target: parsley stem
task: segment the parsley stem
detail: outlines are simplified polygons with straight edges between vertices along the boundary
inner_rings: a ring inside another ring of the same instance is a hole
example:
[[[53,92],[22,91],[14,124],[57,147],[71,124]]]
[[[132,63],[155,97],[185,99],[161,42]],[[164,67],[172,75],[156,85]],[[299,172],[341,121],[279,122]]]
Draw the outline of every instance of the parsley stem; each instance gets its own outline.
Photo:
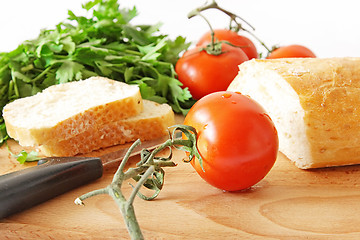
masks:
[[[53,66],[50,66],[48,67],[34,78],[33,77],[32,82],[35,82],[39,80],[48,72],[49,72],[52,67]]]

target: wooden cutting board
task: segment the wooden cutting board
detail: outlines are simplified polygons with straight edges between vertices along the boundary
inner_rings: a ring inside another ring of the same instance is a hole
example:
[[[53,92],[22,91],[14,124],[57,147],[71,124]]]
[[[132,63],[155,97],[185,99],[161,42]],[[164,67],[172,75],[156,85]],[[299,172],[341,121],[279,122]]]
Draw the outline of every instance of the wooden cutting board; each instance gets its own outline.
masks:
[[[173,158],[178,166],[166,169],[165,184],[158,198],[152,201],[136,199],[134,204],[138,220],[146,239],[338,239],[360,239],[360,166],[351,166],[312,170],[300,170],[280,153],[274,167],[263,180],[248,190],[232,193],[218,190],[204,182],[188,163],[183,163],[184,153],[175,150]],[[106,195],[96,196],[85,201],[86,206],[77,206],[72,202],[79,196],[92,190],[104,187],[109,184],[117,167],[106,169],[102,178],[87,185],[62,195],[26,211],[0,220],[0,239],[130,239],[118,208],[110,197]],[[7,149],[3,146],[0,150],[0,174],[31,166],[31,164],[21,165],[9,156]],[[10,142],[10,148],[14,150],[20,149],[14,142]],[[138,161],[138,157],[133,157],[129,163],[133,164]],[[130,193],[131,187],[125,184],[124,191]]]

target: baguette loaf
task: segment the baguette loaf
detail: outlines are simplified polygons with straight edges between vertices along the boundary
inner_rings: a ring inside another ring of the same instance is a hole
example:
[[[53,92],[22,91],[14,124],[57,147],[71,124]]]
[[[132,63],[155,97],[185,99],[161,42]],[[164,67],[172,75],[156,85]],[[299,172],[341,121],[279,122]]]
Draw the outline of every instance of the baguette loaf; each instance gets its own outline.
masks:
[[[279,149],[284,154],[298,167],[303,169],[347,165],[360,163],[360,58],[331,58],[327,59],[311,58],[298,58],[294,59],[251,60],[241,64],[239,74],[229,86],[228,91],[237,91],[250,96],[264,107],[274,122],[279,134]]]
[[[103,125],[99,125],[94,129],[88,129],[80,134],[68,139],[59,141],[57,138],[40,146],[41,153],[47,156],[71,156],[81,153],[85,153],[102,148],[118,144],[123,144],[127,142],[131,142],[139,139],[143,141],[157,138],[167,134],[167,128],[175,123],[174,114],[170,106],[166,104],[160,104],[147,100],[143,100],[144,110],[136,116],[121,120],[108,123]]]
[[[32,146],[44,144],[52,139],[64,140],[80,134],[95,125],[102,125],[130,117],[136,115],[141,112],[143,107],[142,100],[138,86],[131,85],[101,77],[92,77],[86,80],[71,82],[52,86],[33,96],[19,99],[7,104],[3,109],[3,116],[9,136],[19,141],[20,145],[25,146]]]

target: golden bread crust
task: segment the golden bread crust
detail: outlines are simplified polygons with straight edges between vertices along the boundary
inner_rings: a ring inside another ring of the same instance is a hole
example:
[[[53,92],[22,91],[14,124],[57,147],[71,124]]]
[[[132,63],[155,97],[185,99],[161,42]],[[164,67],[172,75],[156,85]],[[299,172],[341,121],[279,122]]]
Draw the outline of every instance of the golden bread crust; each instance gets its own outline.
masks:
[[[304,166],[300,163],[297,165],[303,168],[312,168],[356,164],[360,163],[360,107],[360,65],[360,58],[329,58],[325,59],[317,58],[296,58],[292,59],[254,60],[241,65],[239,75],[246,75],[245,71],[251,71],[252,66],[265,71],[274,73],[279,76],[291,86],[298,96],[301,106],[305,112],[304,121],[306,129],[306,137],[310,147],[311,156],[310,163]],[[235,81],[228,89],[241,91]],[[261,78],[267,78],[260,71],[254,80]],[[235,80],[241,82],[241,76]],[[290,159],[296,162],[302,160],[296,159]],[[272,118],[276,118],[269,113]]]
[[[133,117],[113,122],[103,125],[94,126],[94,128],[88,130],[71,138],[60,141],[55,140],[40,146],[40,149],[43,154],[47,156],[72,156],[77,154],[86,153],[102,148],[134,141],[138,139],[142,141],[155,139],[168,134],[167,128],[175,124],[174,114],[170,106],[166,105],[161,105],[150,101],[144,100],[144,111],[150,112]]]

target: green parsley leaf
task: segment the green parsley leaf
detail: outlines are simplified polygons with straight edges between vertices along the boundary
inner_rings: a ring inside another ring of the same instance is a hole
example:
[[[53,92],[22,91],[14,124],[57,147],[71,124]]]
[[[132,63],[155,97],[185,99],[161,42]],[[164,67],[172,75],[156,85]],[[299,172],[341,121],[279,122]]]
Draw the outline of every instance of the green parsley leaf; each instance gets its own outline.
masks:
[[[19,163],[24,164],[26,162],[38,161],[38,160],[42,158],[38,157],[38,152],[34,151],[29,152],[29,153],[24,150],[22,150],[19,154],[15,155],[12,156],[15,157]]]
[[[38,156],[38,152],[34,151],[29,152],[29,153],[24,150],[23,150],[19,153],[18,154],[14,154],[10,149],[7,143],[6,142],[6,146],[8,151],[11,155],[12,157],[16,158],[16,159],[19,163],[24,164],[26,162],[38,161],[38,160],[42,158]]]
[[[76,62],[69,61],[64,61],[56,72],[56,79],[58,79],[59,83],[65,83],[73,80],[77,80],[81,79],[81,71],[84,67],[83,65]]]

